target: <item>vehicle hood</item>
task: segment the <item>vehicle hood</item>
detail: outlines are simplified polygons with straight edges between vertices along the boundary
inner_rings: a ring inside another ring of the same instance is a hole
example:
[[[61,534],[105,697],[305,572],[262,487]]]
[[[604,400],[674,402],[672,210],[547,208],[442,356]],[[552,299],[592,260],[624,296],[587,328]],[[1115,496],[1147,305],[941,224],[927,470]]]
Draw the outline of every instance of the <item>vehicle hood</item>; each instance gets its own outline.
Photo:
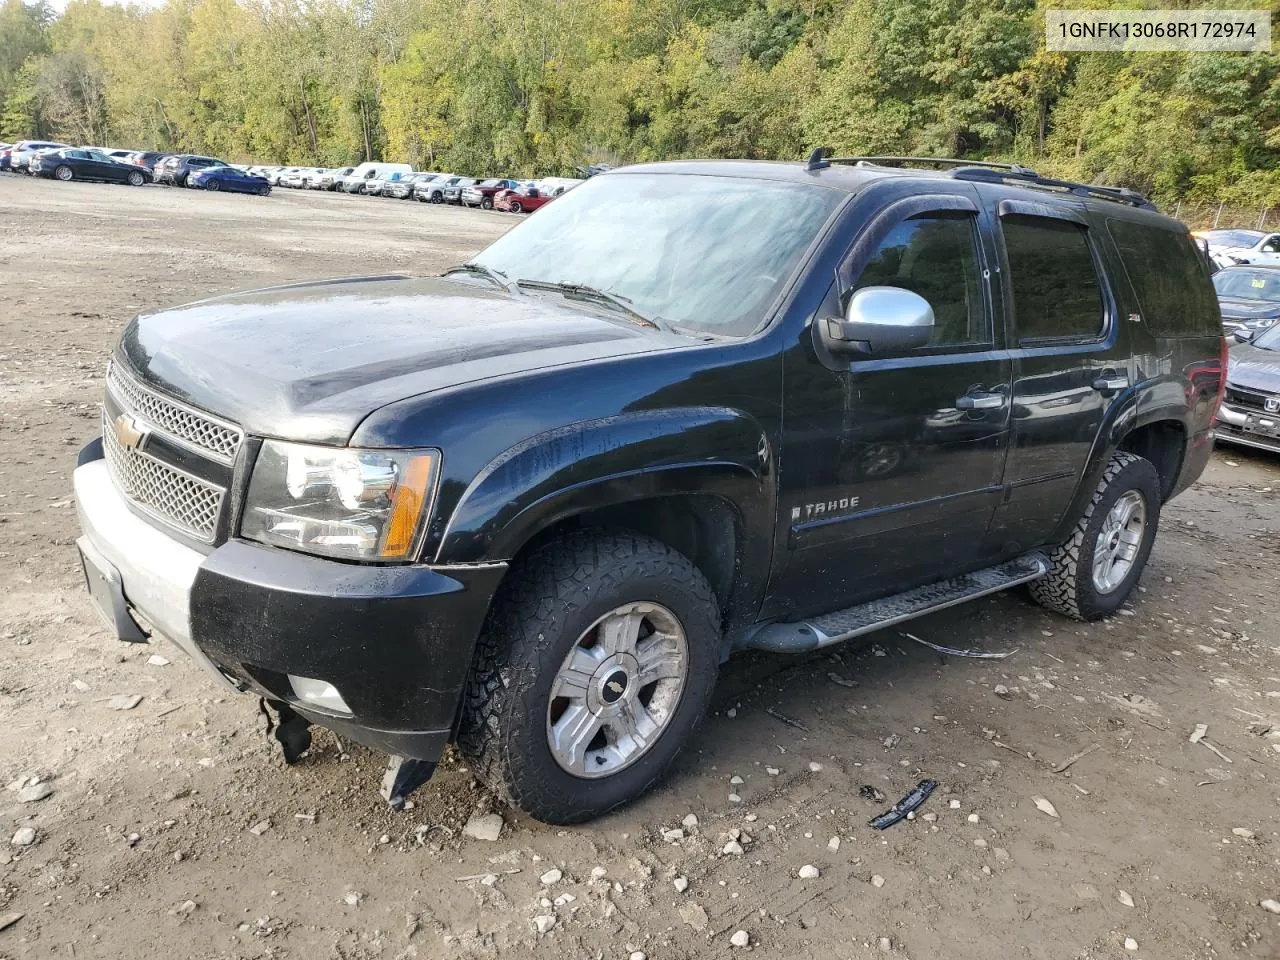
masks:
[[[1239,387],[1272,393],[1280,393],[1280,352],[1262,349],[1249,344],[1241,343],[1231,348],[1228,376],[1228,383]]]
[[[515,296],[465,279],[381,277],[325,281],[238,293],[138,316],[126,327],[116,354],[142,380],[163,392],[240,424],[249,434],[328,444],[345,444],[364,417],[388,403],[468,383],[569,364],[649,352],[689,344],[691,339],[604,317],[554,296]]]
[[[1224,319],[1232,319],[1243,320],[1275,317],[1280,316],[1280,303],[1247,299],[1227,298],[1219,298],[1221,312]]]

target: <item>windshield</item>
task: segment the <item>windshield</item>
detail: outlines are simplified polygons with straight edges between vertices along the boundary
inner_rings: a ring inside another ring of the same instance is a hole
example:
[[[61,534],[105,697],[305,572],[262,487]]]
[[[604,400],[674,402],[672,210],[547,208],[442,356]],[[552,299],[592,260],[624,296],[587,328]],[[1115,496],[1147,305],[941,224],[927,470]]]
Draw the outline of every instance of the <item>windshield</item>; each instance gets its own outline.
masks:
[[[1280,351],[1280,325],[1275,325],[1256,335],[1251,342],[1253,346],[1272,351]]]
[[[1218,272],[1213,278],[1214,285],[1219,297],[1251,300],[1280,303],[1280,270],[1249,270],[1230,269]]]
[[[1251,247],[1263,237],[1263,233],[1247,230],[1215,230],[1203,234],[1204,239],[1217,246],[1246,247]]]
[[[515,280],[580,283],[628,299],[637,310],[682,326],[729,336],[747,336],[757,328],[774,299],[845,193],[815,186],[760,180],[678,174],[614,174],[593,179],[540,210],[477,256],[474,260]]]

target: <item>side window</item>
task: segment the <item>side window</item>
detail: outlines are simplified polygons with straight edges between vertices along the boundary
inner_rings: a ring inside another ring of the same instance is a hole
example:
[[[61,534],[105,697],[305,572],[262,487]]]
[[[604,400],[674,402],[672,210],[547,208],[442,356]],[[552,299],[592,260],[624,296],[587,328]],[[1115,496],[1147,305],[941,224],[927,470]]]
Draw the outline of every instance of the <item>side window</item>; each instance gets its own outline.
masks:
[[[1074,222],[1054,218],[1012,214],[1001,217],[1016,326],[1020,341],[1052,339],[1096,340],[1101,334],[1106,317],[1100,283],[1085,228]]]
[[[1261,252],[1271,253],[1275,253],[1280,250],[1280,235],[1272,235],[1267,237],[1261,247]]]
[[[933,309],[935,324],[933,335],[924,349],[941,346],[986,345],[992,341],[989,318],[982,292],[975,216],[967,213],[947,214],[924,214],[905,220],[894,227],[875,249],[854,286],[854,290],[870,286],[893,286],[909,290],[923,297]]]
[[[1163,337],[1198,335],[1216,335],[1220,328],[1219,313],[1213,286],[1203,259],[1188,234],[1149,226],[1129,220],[1109,219],[1107,225],[1139,304],[1144,322],[1153,335]]]

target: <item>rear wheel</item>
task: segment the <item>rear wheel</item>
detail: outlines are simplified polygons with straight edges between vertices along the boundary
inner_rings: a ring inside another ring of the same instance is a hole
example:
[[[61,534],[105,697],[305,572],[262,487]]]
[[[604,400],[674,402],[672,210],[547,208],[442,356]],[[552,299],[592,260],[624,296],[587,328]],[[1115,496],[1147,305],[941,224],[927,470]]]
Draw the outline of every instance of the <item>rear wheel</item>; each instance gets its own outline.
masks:
[[[666,545],[635,533],[581,533],[548,543],[511,571],[480,641],[467,691],[458,743],[480,777],[508,803],[543,821],[564,824],[587,821],[626,803],[649,789],[668,768],[706,710],[718,671],[720,635],[718,604],[705,578],[687,558]]]
[[[74,176],[73,169],[66,165],[59,165],[55,170],[55,177],[59,180],[65,182],[72,180]]]
[[[511,201],[510,209],[512,210],[510,211],[518,214],[523,212],[523,206],[521,202],[517,200]]]
[[[1050,573],[1029,585],[1032,597],[1041,605],[1077,620],[1095,620],[1111,615],[1123,604],[1138,581],[1148,559],[1157,530],[1161,500],[1161,488],[1158,473],[1150,462],[1129,452],[1114,453],[1091,498],[1066,541],[1052,551]]]
[[[493,207],[493,201],[491,197],[484,197],[480,203],[481,208],[487,210],[491,210]]]
[[[144,185],[145,179],[142,173],[138,171],[133,171],[128,174],[127,181],[129,185],[136,186]]]

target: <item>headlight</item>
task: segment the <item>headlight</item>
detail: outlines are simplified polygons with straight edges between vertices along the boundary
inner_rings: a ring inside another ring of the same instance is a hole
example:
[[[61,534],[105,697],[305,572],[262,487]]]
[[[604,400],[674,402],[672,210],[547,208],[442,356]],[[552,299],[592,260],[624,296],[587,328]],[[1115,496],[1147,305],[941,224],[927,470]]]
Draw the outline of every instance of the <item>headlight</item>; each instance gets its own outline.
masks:
[[[438,450],[363,450],[301,445],[268,440],[263,443],[252,474],[241,527],[241,536],[269,544],[330,557],[363,560],[411,560],[427,518],[439,466]]]

